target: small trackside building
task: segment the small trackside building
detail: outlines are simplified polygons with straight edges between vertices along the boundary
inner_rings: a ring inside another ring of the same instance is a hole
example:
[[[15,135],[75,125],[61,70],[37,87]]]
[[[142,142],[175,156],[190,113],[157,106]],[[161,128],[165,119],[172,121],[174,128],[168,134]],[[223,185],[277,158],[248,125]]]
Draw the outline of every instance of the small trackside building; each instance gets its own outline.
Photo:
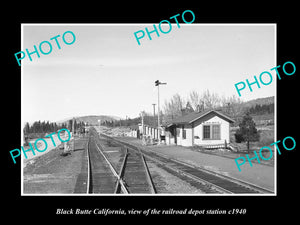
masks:
[[[194,112],[175,119],[170,122],[166,125],[166,144],[175,144],[185,146],[203,146],[220,145],[225,143],[230,144],[230,123],[235,122],[231,118],[224,114],[219,111],[213,110],[201,112]]]

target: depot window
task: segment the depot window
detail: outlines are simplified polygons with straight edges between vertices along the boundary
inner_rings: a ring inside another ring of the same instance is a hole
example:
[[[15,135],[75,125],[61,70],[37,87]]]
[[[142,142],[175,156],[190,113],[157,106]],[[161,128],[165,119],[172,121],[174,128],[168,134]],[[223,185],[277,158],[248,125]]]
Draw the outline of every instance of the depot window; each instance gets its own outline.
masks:
[[[203,125],[203,139],[206,140],[220,140],[220,124],[211,124],[207,125]]]

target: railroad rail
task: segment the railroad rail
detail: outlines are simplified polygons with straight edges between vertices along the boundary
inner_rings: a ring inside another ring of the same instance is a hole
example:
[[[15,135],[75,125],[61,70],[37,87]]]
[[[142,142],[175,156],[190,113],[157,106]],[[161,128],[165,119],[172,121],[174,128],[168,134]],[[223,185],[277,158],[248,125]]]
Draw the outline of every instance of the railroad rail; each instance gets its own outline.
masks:
[[[75,193],[81,193],[84,186],[87,194],[120,194],[118,193],[127,194],[133,194],[156,193],[146,161],[142,153],[140,152],[129,150],[125,148],[126,151],[123,157],[121,166],[117,165],[109,156],[109,151],[105,151],[105,147],[101,143],[98,134],[95,130],[90,130],[90,135],[87,143],[86,152],[86,157],[84,157],[84,162],[83,167],[87,173],[81,173],[78,177],[77,183],[79,183],[75,189]],[[120,167],[119,172],[117,172],[117,167]]]
[[[142,153],[144,157],[158,164],[162,167],[169,171],[172,171],[174,175],[180,175],[181,177],[185,177],[185,180],[197,188],[203,188],[203,185],[209,187],[211,193],[239,194],[266,194],[273,193],[273,191],[263,188],[253,184],[214,172],[203,168],[197,167],[175,159],[170,158],[166,156],[150,150],[144,150],[136,146],[126,142],[118,140],[105,134],[100,134],[103,136],[120,145],[125,147]]]
[[[124,181],[125,185],[127,189],[128,193],[148,193],[155,194],[156,190],[152,181],[150,173],[146,162],[144,157],[141,153],[126,149],[126,154],[123,161],[119,174],[119,175],[121,179],[119,181]],[[118,181],[118,183],[116,187],[116,192],[118,193],[119,186],[120,186]]]
[[[109,193],[113,194],[114,188],[116,181],[117,177],[115,172],[105,157],[99,149],[95,141],[95,137],[91,136],[89,140],[89,142],[87,151],[88,157],[87,155],[88,163],[88,176],[87,193]]]

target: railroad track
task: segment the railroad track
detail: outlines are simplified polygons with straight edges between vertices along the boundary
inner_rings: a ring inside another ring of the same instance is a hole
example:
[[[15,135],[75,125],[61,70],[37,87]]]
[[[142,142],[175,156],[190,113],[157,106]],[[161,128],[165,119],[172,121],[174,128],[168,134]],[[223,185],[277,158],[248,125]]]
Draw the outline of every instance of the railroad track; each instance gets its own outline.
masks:
[[[91,129],[89,138],[86,149],[86,156],[84,159],[82,169],[87,172],[82,172],[78,177],[74,193],[83,193],[85,188],[85,193],[90,194],[96,193],[97,194],[141,194],[156,193],[145,159],[143,153],[126,149],[123,155],[121,147],[119,155],[120,160],[113,159],[110,155],[110,151],[106,151],[105,147],[102,145],[96,130]],[[121,160],[121,165],[117,162]]]
[[[143,155],[139,152],[134,151],[126,149],[126,154],[123,161],[119,174],[120,178],[121,177],[124,182],[127,189],[128,193],[148,193],[155,194],[156,192],[147,164]],[[117,188],[119,188],[119,184]]]
[[[96,144],[94,135],[93,137],[92,135],[89,140],[88,147],[87,155],[88,163],[88,174],[87,193],[106,193],[110,194],[114,193],[114,189],[117,178],[115,175],[116,175],[111,167],[111,165],[105,160],[107,160],[101,152]]]
[[[180,176],[180,178],[188,182],[197,188],[204,189],[210,193],[240,194],[249,194],[274,193],[269,190],[244,181],[239,180],[232,177],[227,176],[220,174],[198,167],[173,159],[167,157],[161,154],[159,154],[150,150],[144,150],[137,147],[129,143],[121,141],[106,135],[102,135],[112,141],[130,149],[140,152],[148,159],[156,163],[167,170],[175,175]]]

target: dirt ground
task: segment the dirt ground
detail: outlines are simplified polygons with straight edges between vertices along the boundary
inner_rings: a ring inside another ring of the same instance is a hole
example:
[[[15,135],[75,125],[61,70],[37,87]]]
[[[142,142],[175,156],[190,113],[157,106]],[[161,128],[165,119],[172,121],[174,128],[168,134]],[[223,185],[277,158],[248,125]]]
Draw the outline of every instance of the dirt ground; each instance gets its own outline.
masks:
[[[27,160],[23,154],[23,167],[26,167],[27,163],[29,163],[33,162],[32,159],[39,157],[42,155],[43,155],[54,149],[56,149],[55,148],[52,142],[51,138],[43,138],[47,143],[47,147],[45,151],[44,152],[40,152],[36,150],[35,151],[35,155],[33,155],[31,151],[30,151],[26,153],[27,158]],[[57,136],[53,136],[53,139],[57,147],[62,144],[62,143]],[[45,149],[45,145],[43,141],[42,143],[41,141],[37,143],[37,147],[40,149]],[[34,149],[34,143],[36,139],[34,139],[29,141],[33,147]],[[25,150],[29,149],[29,146],[28,146],[24,148],[26,149]]]
[[[77,177],[81,170],[82,156],[84,152],[84,148],[86,140],[82,139],[75,141],[75,151],[70,154],[63,156],[62,155],[63,150],[56,148],[43,155],[31,160],[26,166],[23,170],[23,194],[54,194],[73,193],[77,178]]]
[[[147,161],[147,164],[150,172],[152,176],[152,179],[158,194],[202,194],[206,192],[204,192],[198,189],[197,189],[186,182],[175,176],[169,173],[163,169],[154,164],[154,163]]]

